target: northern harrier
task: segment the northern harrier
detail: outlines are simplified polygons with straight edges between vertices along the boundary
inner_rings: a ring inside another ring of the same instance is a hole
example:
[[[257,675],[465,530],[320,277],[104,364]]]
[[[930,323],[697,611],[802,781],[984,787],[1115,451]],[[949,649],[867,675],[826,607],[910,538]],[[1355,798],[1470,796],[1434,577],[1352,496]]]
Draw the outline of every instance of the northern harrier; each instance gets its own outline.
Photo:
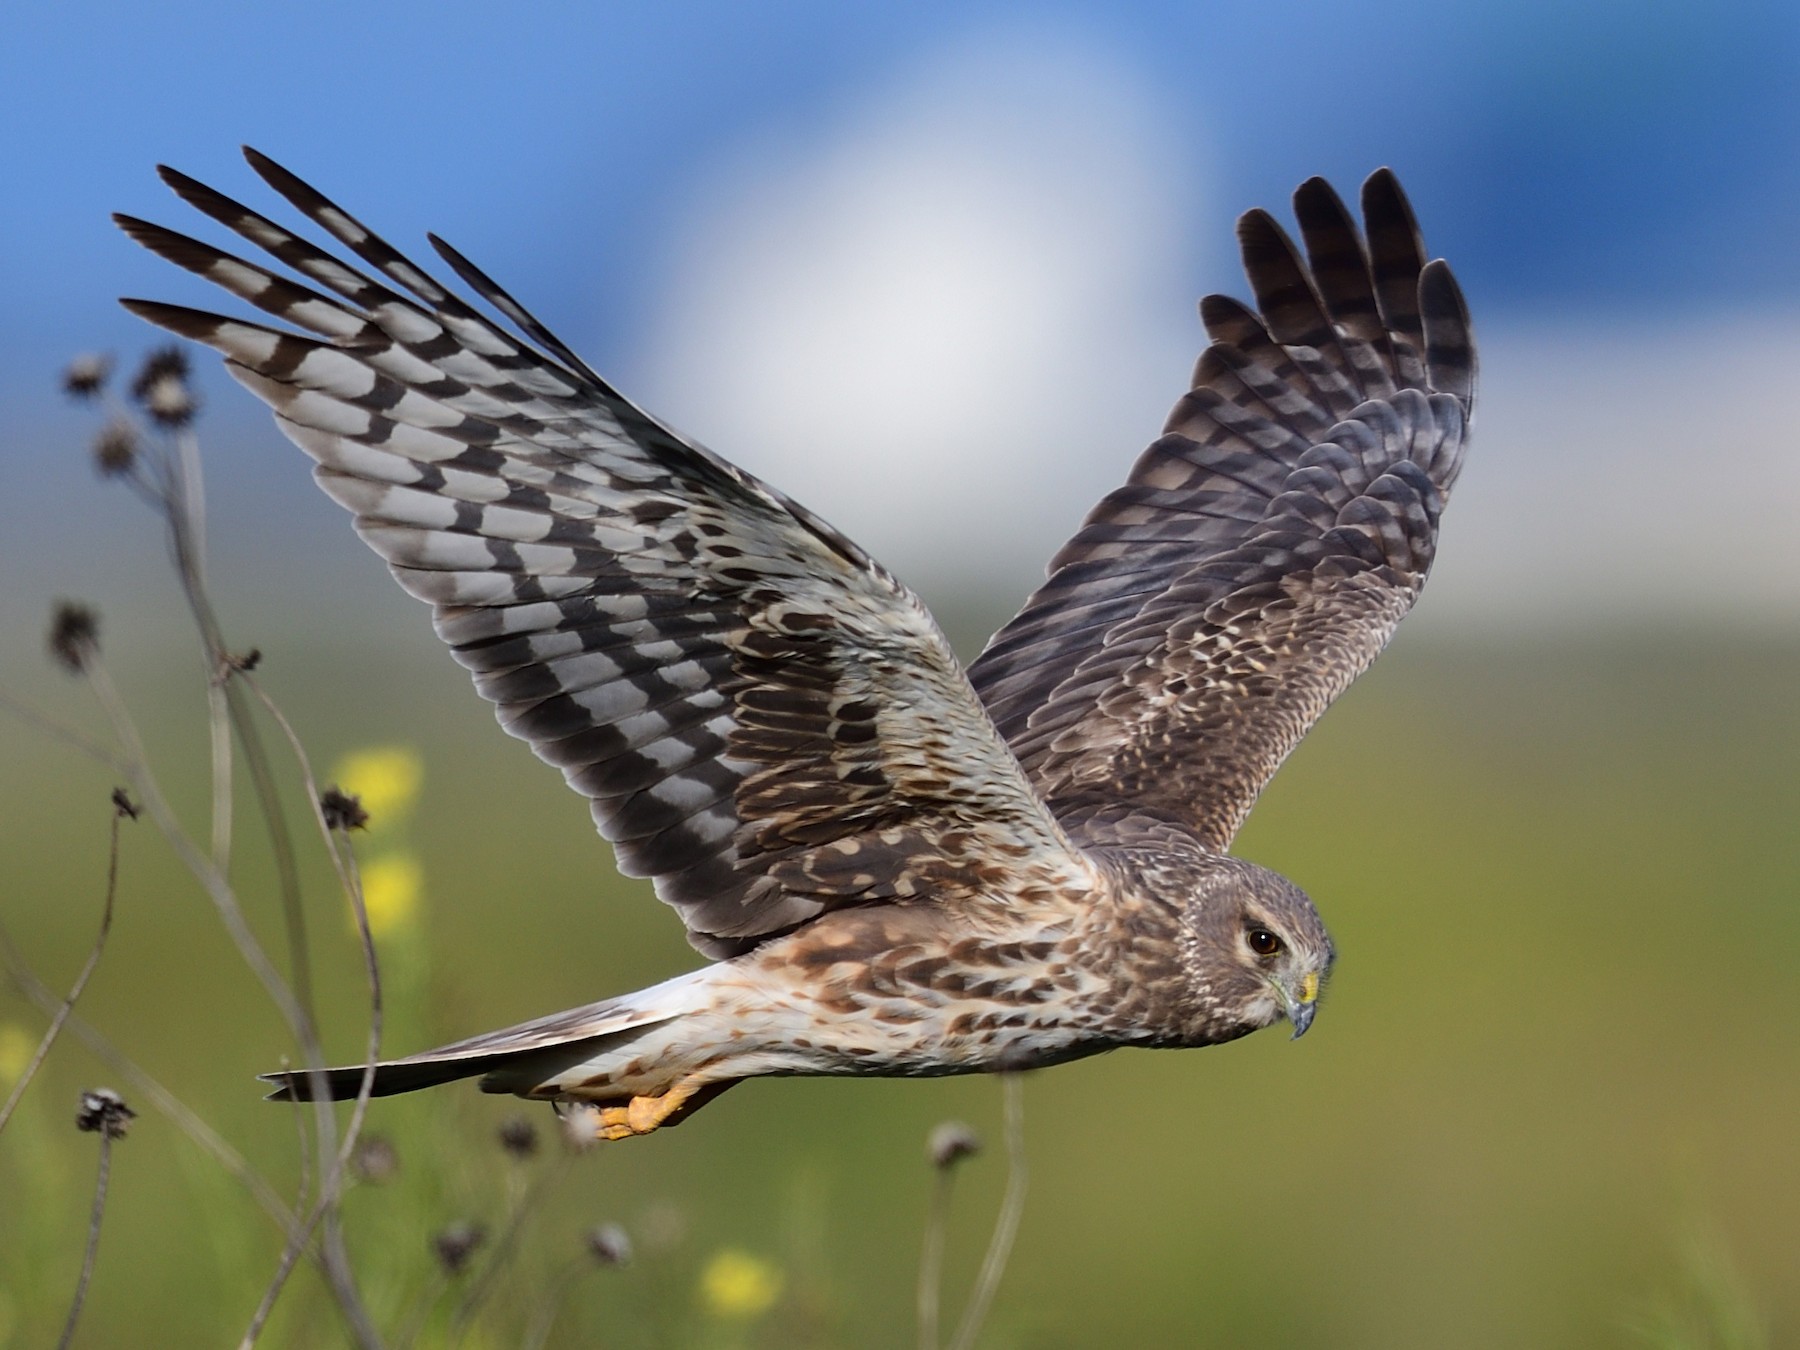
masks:
[[[938,1075],[1051,1065],[1122,1045],[1168,1047],[1219,1044],[1285,1018],[1298,1036],[1310,1026],[1334,950],[1312,903],[1288,880],[1224,853],[1265,782],[1326,707],[1378,654],[1422,587],[1468,432],[1476,368],[1466,308],[1448,266],[1426,260],[1410,205],[1386,169],[1363,184],[1364,233],[1323,179],[1308,180],[1293,198],[1304,254],[1266,212],[1247,213],[1237,228],[1256,308],[1214,295],[1200,305],[1211,342],[1161,436],[1051,562],[1046,582],[965,673],[921,602],[854,543],[786,496],[662,425],[614,390],[483,273],[434,236],[433,248],[511,329],[444,288],[342,209],[261,154],[246,152],[263,179],[370,270],[357,269],[184,174],[160,170],[178,196],[285,264],[303,283],[143,220],[118,218],[131,237],[303,333],[131,299],[134,314],[222,351],[231,374],[262,399],[406,590],[433,605],[436,627],[508,730],[565,773],[630,875],[648,877],[713,964],[640,991],[376,1066],[372,1092],[392,1094],[479,1074],[484,1090],[598,1105],[604,1138],[648,1133],[752,1075]],[[333,1097],[357,1093],[363,1067],[323,1075]],[[311,1095],[307,1074],[272,1074],[282,1098]]]

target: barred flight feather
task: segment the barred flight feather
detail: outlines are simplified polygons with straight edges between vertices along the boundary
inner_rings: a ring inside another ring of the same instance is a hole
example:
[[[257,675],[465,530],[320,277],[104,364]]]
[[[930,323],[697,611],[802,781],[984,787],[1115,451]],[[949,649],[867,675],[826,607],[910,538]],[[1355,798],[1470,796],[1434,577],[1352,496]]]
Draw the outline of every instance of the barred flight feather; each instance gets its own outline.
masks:
[[[971,667],[971,679],[1038,789],[1060,818],[1080,821],[1077,839],[1103,843],[1120,818],[1094,809],[1097,802],[1125,803],[1187,825],[1211,848],[1225,849],[1267,780],[1324,709],[1380,651],[1422,587],[1433,557],[1439,515],[1460,468],[1475,388],[1475,357],[1465,305],[1446,265],[1427,261],[1411,209],[1392,174],[1380,170],[1363,186],[1364,241],[1344,204],[1322,179],[1307,181],[1293,199],[1306,257],[1268,213],[1253,210],[1240,221],[1239,238],[1257,309],[1214,295],[1200,305],[1212,341],[1160,438],[1052,562],[1046,582]]]
[[[838,905],[888,896],[998,894],[1010,869],[1077,876],[1087,871],[1034,794],[923,606],[852,543],[777,492],[656,423],[593,374],[493,282],[435,239],[453,269],[543,350],[514,337],[438,284],[354,218],[268,159],[247,151],[253,167],[292,203],[399,291],[197,181],[163,169],[175,193],[324,291],[160,226],[121,216],[132,238],[306,334],[151,301],[126,301],[135,314],[223,352],[230,373],[275,410],[280,427],[317,461],[316,476],[408,591],[436,606],[437,628],[511,733],[524,739],[586,797],[624,872],[651,877],[704,952],[732,955]]]
[[[374,272],[364,272],[190,177],[161,170],[179,196],[298,274],[302,281],[141,219],[119,218],[137,241],[304,333],[152,302],[126,302],[143,317],[221,350],[231,374],[274,408],[281,428],[318,461],[317,477],[410,592],[435,605],[438,629],[502,720],[587,796],[625,871],[652,876],[704,951],[731,954],[843,903],[979,887],[1031,856],[1040,873],[1087,868],[1055,821],[1076,818],[1092,844],[1124,818],[1095,804],[1115,802],[1176,821],[1223,850],[1274,769],[1328,704],[1380,651],[1431,567],[1439,514],[1460,467],[1476,376],[1467,312],[1447,267],[1427,261],[1410,206],[1386,170],[1363,185],[1364,232],[1322,179],[1295,193],[1300,246],[1265,211],[1246,214],[1238,233],[1256,307],[1209,295],[1200,312],[1212,340],[1161,436],[1052,562],[1046,582],[964,677],[923,607],[855,545],[789,499],[663,426],[621,397],[490,278],[434,235],[432,246],[479,296],[527,336],[522,340],[440,285],[359,221],[266,157],[245,152],[261,177]]]

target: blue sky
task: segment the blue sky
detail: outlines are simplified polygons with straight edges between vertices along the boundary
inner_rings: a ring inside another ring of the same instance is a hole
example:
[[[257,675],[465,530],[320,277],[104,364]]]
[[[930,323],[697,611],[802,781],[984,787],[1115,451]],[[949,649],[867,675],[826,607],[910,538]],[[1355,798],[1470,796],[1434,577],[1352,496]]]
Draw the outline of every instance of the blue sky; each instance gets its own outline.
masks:
[[[247,140],[317,176],[409,238],[429,222],[500,254],[521,286],[592,305],[577,321],[610,340],[607,300],[668,224],[694,174],[734,141],[799,133],[845,114],[861,90],[943,45],[1047,29],[1132,69],[1165,122],[1177,181],[1203,170],[1213,191],[1196,226],[1213,232],[1244,203],[1273,201],[1312,171],[1354,180],[1382,161],[1399,166],[1486,305],[1711,306],[1800,300],[1800,255],[1789,242],[1800,215],[1800,8],[1773,0],[1681,4],[1650,0],[1270,4],[1124,3],[1101,5],[760,3],[475,5],[30,4],[11,6],[0,83],[6,285],[18,330],[70,336],[111,283],[144,275],[105,223],[108,210],[163,205],[147,168],[160,159],[241,183],[233,148]],[[583,262],[574,294],[557,284],[571,258]]]
[[[164,160],[268,209],[271,199],[236,156],[240,141],[268,150],[409,249],[435,228],[502,280],[577,347],[674,421],[781,482],[923,581],[942,559],[1023,579],[1154,430],[1199,342],[1191,302],[1203,290],[1236,286],[1229,222],[1322,171],[1346,189],[1383,162],[1402,172],[1435,250],[1451,254],[1487,341],[1488,416],[1470,480],[1465,558],[1448,546],[1444,571],[1492,578],[1550,456],[1583,493],[1609,492],[1621,462],[1680,464],[1686,448],[1649,404],[1694,381],[1682,427],[1709,426],[1691,404],[1706,397],[1742,414],[1723,453],[1786,433],[1785,402],[1770,395],[1800,330],[1800,7],[1774,0],[1301,4],[693,3],[499,6],[441,4],[15,4],[0,61],[0,288],[11,311],[0,337],[0,492],[43,505],[0,546],[0,574],[28,572],[60,536],[46,521],[87,506],[97,491],[76,459],[88,423],[56,399],[53,374],[75,349],[142,350],[145,332],[112,303],[123,292],[202,302],[204,290],[131,246],[107,221],[115,208],[190,227],[151,171]],[[1688,497],[1674,472],[1605,528],[1574,508],[1542,525],[1576,541],[1580,573],[1669,589],[1628,547],[1645,521],[1675,526]],[[293,461],[261,455],[214,465],[222,503],[278,513],[268,547],[306,547],[323,506],[292,507]],[[978,528],[1006,477],[1042,479],[1019,532]],[[230,385],[209,376],[212,432],[274,437]],[[1741,468],[1782,480],[1759,498],[1773,519],[1800,500],[1786,450]],[[881,497],[936,511],[959,552],[909,516],[858,505],[872,483]],[[1750,353],[1740,369],[1705,369],[1737,346]],[[1800,573],[1775,551],[1758,573]],[[944,514],[949,495],[973,503],[966,519]]]

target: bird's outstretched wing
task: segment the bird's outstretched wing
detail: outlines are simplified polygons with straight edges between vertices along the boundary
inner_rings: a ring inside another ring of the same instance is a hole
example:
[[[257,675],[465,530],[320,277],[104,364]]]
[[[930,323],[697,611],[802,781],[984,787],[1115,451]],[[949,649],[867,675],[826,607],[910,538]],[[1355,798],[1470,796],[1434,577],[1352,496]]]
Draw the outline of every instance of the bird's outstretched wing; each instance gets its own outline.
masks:
[[[1306,258],[1265,211],[1242,217],[1238,234],[1257,310],[1215,295],[1200,307],[1212,342],[1160,438],[1142,455],[1125,485],[1104,499],[1050,565],[1048,580],[970,668],[972,681],[1037,787],[1060,819],[1108,805],[1143,809],[1186,824],[1215,848],[1226,848],[1263,786],[1325,708],[1379,653],[1419,592],[1434,555],[1439,516],[1461,464],[1475,389],[1475,357],[1466,307],[1447,265],[1426,260],[1412,211],[1392,174],[1378,170],[1362,188],[1366,242],[1335,192],[1321,179],[1308,180],[1294,196]]]
[[[380,276],[363,272],[189,177],[161,170],[176,193],[312,283],[303,284],[159,226],[124,216],[118,222],[137,242],[315,337],[162,303],[126,300],[134,314],[224,352],[230,373],[273,408],[281,429],[319,463],[315,474],[408,591],[434,605],[437,629],[511,732],[566,774],[629,874],[652,877],[703,952],[726,956],[839,905],[929,893],[992,892],[1010,871],[1062,879],[1086,867],[1028,785],[933,621],[915,597],[848,540],[790,500],[660,425],[611,389],[490,280],[441,242],[431,241],[464,281],[532,340],[524,342],[445,289],[341,209],[267,158],[247,150],[252,167],[294,205]]]

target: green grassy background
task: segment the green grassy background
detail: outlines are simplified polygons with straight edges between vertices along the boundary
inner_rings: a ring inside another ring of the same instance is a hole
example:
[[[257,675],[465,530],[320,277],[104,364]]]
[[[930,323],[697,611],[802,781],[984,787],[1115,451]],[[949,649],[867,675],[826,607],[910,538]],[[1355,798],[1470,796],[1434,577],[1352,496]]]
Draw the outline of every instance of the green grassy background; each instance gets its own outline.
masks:
[[[1800,1018],[1796,1014],[1800,642],[1744,632],[1655,631],[1484,638],[1425,625],[1406,635],[1309,738],[1264,798],[1237,848],[1307,887],[1332,927],[1342,958],[1314,1033],[1294,1044],[1275,1031],[1203,1053],[1126,1052],[1032,1076],[1026,1087],[1033,1192],[985,1345],[1040,1348],[1141,1344],[1366,1347],[1632,1346],[1711,1299],[1754,1312],[1779,1344],[1800,1334]],[[469,1344],[513,1345],[563,1272],[581,1272],[580,1231],[615,1218],[638,1239],[631,1269],[570,1274],[557,1342],[610,1345],[910,1346],[914,1273],[929,1183],[922,1140],[936,1121],[966,1117],[991,1141],[962,1177],[950,1250],[951,1308],[972,1276],[1003,1182],[995,1082],[773,1081],[742,1086],[681,1128],[562,1162],[505,1158],[491,1134],[523,1105],[458,1086],[373,1105],[369,1126],[399,1148],[400,1177],[350,1195],[349,1237],[378,1317],[391,1328],[435,1278],[429,1236],[459,1217],[499,1223],[509,1196],[544,1171],[543,1204]],[[266,674],[321,762],[371,742],[417,747],[427,772],[411,842],[427,868],[426,925],[388,955],[399,995],[388,1045],[395,1053],[622,990],[692,965],[673,916],[615,873],[578,800],[494,724],[415,619],[398,636],[273,634]],[[146,823],[128,830],[114,937],[81,1011],[287,1186],[294,1176],[294,1123],[250,1081],[284,1051],[280,1030],[204,904]],[[143,1117],[115,1151],[113,1192],[81,1344],[234,1344],[279,1249],[274,1229],[212,1164],[142,1102]],[[61,748],[10,724],[0,730],[0,914],[51,985],[65,985],[86,950],[101,900],[110,777]],[[70,1124],[75,1093],[112,1076],[67,1038],[0,1144],[0,1346],[53,1340],[80,1262],[96,1144]],[[190,659],[118,653],[121,680],[189,821],[204,822],[203,735]],[[329,1051],[359,1054],[360,973],[347,923],[311,848],[307,871]],[[710,1322],[695,1290],[700,1270],[724,1248],[741,1248],[781,1268],[783,1299],[755,1325]],[[303,1272],[277,1317],[270,1343],[325,1346],[339,1337],[329,1303]],[[271,944],[279,942],[268,870],[247,815],[237,877]],[[0,1018],[37,1034],[39,1017],[7,992]],[[79,717],[78,690],[53,696]]]

